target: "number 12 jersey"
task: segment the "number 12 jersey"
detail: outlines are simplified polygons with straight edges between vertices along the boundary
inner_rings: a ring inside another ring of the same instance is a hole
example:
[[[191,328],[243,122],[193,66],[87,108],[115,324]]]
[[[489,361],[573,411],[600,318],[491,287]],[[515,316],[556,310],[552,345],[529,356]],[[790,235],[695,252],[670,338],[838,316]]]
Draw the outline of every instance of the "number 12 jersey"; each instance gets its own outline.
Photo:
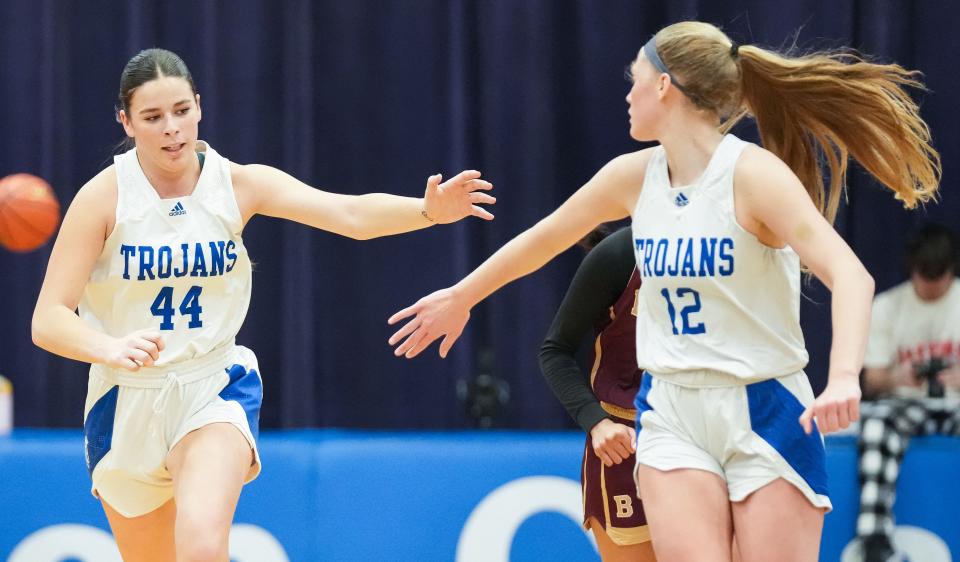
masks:
[[[705,386],[754,382],[801,371],[808,359],[799,322],[800,268],[798,255],[788,246],[780,249],[768,247],[740,226],[735,217],[733,181],[735,165],[747,143],[731,135],[724,136],[700,178],[693,185],[671,187],[664,147],[654,147],[645,175],[642,191],[632,216],[633,247],[642,281],[638,298],[637,349],[639,367],[680,384]]]

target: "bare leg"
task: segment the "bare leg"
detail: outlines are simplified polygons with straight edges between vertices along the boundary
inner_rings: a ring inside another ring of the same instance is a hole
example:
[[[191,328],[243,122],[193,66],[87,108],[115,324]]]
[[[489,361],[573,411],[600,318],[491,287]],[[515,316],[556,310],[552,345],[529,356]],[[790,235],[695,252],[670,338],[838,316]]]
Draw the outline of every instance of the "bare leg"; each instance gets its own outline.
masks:
[[[176,510],[174,502],[170,501],[153,511],[138,517],[128,518],[118,513],[103,500],[102,504],[122,557],[125,562],[168,562],[175,560],[174,539],[174,525]]]
[[[637,469],[637,478],[653,540],[653,545],[658,562],[700,562],[704,561],[727,562],[731,561],[731,546],[733,527],[726,483],[716,474],[702,470],[684,469],[662,471],[640,464]]]
[[[775,560],[779,562],[817,562],[824,515],[823,509],[814,507],[796,487],[781,478],[752,493],[744,501],[731,504],[737,544],[742,562],[757,562]],[[784,514],[789,514],[789,520],[785,525]]]
[[[619,545],[611,539],[596,518],[591,517],[588,521],[589,527],[593,533],[603,562],[656,562],[651,542],[628,545]]]
[[[230,423],[214,423],[189,433],[168,454],[167,465],[174,482],[174,497],[177,508],[175,528],[177,562],[229,562],[228,550],[229,532],[241,489],[252,462],[252,449],[240,431]]]

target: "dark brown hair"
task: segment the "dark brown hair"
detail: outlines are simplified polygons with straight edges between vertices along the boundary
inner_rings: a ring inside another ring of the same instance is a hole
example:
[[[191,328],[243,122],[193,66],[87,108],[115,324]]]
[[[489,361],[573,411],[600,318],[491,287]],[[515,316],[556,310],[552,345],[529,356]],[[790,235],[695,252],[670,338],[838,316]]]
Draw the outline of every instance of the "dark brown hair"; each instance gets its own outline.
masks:
[[[157,48],[152,48],[141,51],[130,59],[125,66],[121,74],[120,87],[118,98],[119,104],[115,109],[119,123],[119,111],[123,110],[129,118],[131,100],[137,88],[149,81],[164,77],[181,77],[188,82],[194,95],[197,91],[191,74],[183,60],[176,54],[168,50]],[[132,139],[127,138],[117,147],[123,150],[127,150],[133,147],[134,143]]]

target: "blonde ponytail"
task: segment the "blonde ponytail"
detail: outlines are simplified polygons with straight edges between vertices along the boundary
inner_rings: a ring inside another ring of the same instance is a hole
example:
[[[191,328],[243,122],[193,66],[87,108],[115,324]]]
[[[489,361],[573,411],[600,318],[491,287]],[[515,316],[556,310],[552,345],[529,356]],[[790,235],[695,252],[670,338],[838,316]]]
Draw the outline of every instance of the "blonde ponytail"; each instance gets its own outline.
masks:
[[[691,98],[698,107],[715,111],[724,121],[720,129],[727,131],[741,118],[750,114],[756,120],[763,145],[786,163],[799,178],[822,214],[833,223],[844,188],[849,155],[910,208],[934,198],[941,176],[940,156],[930,143],[930,132],[907,88],[925,89],[917,73],[895,64],[875,64],[847,52],[821,52],[793,58],[747,44],[732,51],[730,39],[713,25],[697,22],[684,22],[664,28],[657,35],[657,48],[664,62],[694,94]],[[824,159],[829,169],[829,189],[825,186],[819,165]]]

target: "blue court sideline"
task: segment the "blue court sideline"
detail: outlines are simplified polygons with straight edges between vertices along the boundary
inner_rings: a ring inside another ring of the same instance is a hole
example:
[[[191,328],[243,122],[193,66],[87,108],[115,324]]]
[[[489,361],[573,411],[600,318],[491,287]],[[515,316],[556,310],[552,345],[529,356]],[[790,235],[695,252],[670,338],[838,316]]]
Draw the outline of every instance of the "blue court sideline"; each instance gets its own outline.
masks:
[[[242,495],[234,525],[233,562],[305,562],[353,560],[500,562],[599,560],[575,519],[580,511],[579,471],[583,437],[577,432],[380,432],[329,430],[263,431],[260,444],[265,471]],[[17,430],[12,437],[0,438],[0,559],[15,562],[107,562],[96,548],[107,543],[105,518],[90,495],[80,430]],[[935,557],[938,548],[950,547],[956,558],[960,553],[960,491],[955,475],[960,474],[960,439],[941,437],[914,438],[904,462],[895,511],[904,536]],[[849,436],[834,436],[827,439],[827,465],[834,510],[826,519],[821,561],[836,561],[853,534],[858,497],[855,440]],[[16,558],[9,555],[20,544]]]

